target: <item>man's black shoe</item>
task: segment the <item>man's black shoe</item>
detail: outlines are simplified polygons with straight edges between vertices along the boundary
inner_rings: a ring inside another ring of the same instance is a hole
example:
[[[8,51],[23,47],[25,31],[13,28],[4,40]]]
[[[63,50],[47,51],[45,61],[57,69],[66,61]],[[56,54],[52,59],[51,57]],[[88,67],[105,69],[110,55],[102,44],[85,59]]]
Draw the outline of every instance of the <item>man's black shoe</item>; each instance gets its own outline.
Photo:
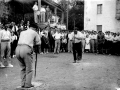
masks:
[[[30,88],[34,87],[34,85],[30,85],[32,86],[26,87],[24,85],[24,88]]]
[[[21,88],[24,88],[24,86],[21,86]]]

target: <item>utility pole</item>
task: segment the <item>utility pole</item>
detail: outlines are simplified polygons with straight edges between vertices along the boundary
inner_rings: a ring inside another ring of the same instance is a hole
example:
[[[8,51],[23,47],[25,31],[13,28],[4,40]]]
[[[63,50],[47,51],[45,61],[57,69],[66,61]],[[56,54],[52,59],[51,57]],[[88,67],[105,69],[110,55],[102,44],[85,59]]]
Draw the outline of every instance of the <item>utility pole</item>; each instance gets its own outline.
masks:
[[[74,18],[74,20],[74,31],[75,29],[76,23]]]
[[[41,0],[38,0],[38,9],[40,12],[41,6]]]
[[[38,10],[40,13],[41,5],[41,0],[38,0]],[[40,14],[38,17],[38,23],[42,22],[40,20]]]
[[[67,0],[67,31],[68,29],[68,13],[69,15],[68,9],[69,1]]]

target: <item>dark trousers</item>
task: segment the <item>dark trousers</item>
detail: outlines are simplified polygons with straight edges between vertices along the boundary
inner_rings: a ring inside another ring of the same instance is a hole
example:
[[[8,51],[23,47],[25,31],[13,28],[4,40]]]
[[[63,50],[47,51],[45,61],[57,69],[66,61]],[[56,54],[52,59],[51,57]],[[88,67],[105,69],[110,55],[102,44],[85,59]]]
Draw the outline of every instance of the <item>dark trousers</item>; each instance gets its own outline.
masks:
[[[120,41],[117,42],[117,48],[116,46],[117,51],[116,49],[118,55],[120,55]]]
[[[98,49],[97,51],[98,45],[97,39],[94,40],[94,45],[95,53],[97,53]]]
[[[82,43],[80,42],[78,43],[73,43],[73,53],[74,61],[78,60],[78,61],[82,59]]]
[[[16,45],[16,41],[12,41],[14,42],[11,42],[11,56],[12,58],[14,54],[15,56],[15,51],[17,43]]]
[[[54,52],[55,41],[54,40],[50,40],[52,41],[49,41],[50,45],[50,52]]]
[[[95,52],[95,47],[94,49],[95,42],[92,38],[90,41],[90,52],[93,53]]]
[[[67,43],[61,43],[61,51],[64,52],[64,51],[67,52]]]
[[[99,54],[103,54],[104,44],[105,43],[99,42],[98,43],[98,52]]]
[[[107,47],[108,45],[107,52],[108,54],[112,54],[112,48],[113,44],[112,41],[107,41]]]

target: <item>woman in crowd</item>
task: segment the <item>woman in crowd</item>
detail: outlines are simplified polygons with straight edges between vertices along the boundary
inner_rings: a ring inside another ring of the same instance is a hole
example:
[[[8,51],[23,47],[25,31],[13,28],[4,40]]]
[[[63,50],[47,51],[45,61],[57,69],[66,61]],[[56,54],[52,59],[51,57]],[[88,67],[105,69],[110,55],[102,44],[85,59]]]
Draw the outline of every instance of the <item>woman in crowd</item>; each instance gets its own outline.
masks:
[[[85,52],[90,52],[90,39],[89,35],[86,35],[85,44]]]

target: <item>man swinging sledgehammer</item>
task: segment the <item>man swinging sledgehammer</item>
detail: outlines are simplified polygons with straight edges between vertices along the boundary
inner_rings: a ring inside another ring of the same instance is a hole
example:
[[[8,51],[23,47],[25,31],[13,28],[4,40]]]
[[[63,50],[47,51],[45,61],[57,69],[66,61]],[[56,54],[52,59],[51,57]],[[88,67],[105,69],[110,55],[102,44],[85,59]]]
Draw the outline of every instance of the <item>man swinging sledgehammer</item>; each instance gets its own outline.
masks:
[[[40,38],[37,32],[36,33],[37,25],[33,23],[34,24],[31,24],[29,29],[26,30],[21,32],[20,35],[17,48],[16,49],[16,56],[19,62],[19,64],[21,68],[21,88],[29,88],[34,87],[31,82],[32,80],[32,76],[33,72],[32,68],[33,69],[32,67],[33,59],[32,55],[33,49],[34,44],[37,45],[41,44]]]

